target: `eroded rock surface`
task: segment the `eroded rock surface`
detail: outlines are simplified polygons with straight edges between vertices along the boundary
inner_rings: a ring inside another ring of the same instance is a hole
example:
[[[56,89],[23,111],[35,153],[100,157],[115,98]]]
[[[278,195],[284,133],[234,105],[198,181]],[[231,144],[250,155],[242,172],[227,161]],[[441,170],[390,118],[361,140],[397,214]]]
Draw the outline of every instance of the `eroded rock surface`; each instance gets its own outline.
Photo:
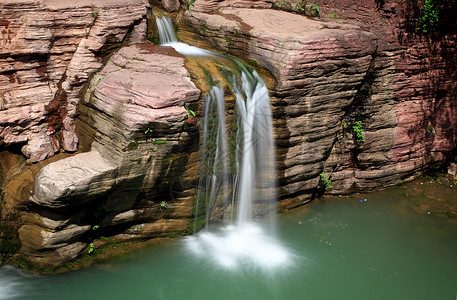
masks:
[[[377,40],[375,35],[354,25],[323,22],[298,15],[272,10],[224,8],[217,14],[206,14],[192,11],[186,15],[185,22],[198,29],[207,28],[199,34],[215,40],[222,50],[232,52],[248,61],[254,62],[270,70],[277,79],[277,84],[274,88],[272,101],[275,118],[276,138],[280,154],[281,196],[285,198],[293,197],[296,204],[306,201],[317,187],[324,164],[335,142],[336,135],[341,129],[341,121],[353,103],[356,95],[368,72],[376,49]]]
[[[116,240],[140,239],[162,236],[172,233],[187,231],[192,212],[193,198],[184,190],[180,180],[188,159],[188,151],[195,142],[196,126],[187,122],[188,114],[183,104],[198,100],[200,92],[191,81],[184,65],[184,59],[172,49],[146,44],[138,44],[122,48],[112,56],[103,69],[92,78],[78,109],[79,117],[77,125],[83,147],[89,151],[47,165],[37,174],[34,193],[31,199],[34,208],[25,219],[26,224],[19,231],[23,244],[21,251],[28,259],[41,264],[56,265],[80,255],[95,236],[116,234]],[[53,252],[59,252],[59,259],[53,259]]]
[[[349,1],[324,1],[321,10],[322,21],[279,11],[231,8],[223,8],[212,14],[195,11],[186,12],[182,22],[193,30],[181,32],[181,37],[191,43],[199,42],[194,33],[222,52],[236,56],[267,69],[277,78],[277,84],[272,89],[276,136],[279,154],[282,207],[286,208],[301,204],[323,189],[322,173],[332,177],[333,185],[329,192],[346,193],[368,188],[390,185],[413,176],[431,164],[444,161],[445,157],[455,149],[457,139],[457,112],[455,89],[456,68],[448,63],[456,58],[454,32],[449,33],[434,46],[431,38],[416,35],[404,36],[407,8],[393,1],[386,1],[381,9],[375,0],[362,5]],[[346,16],[363,22],[344,21]],[[447,50],[437,52],[438,44]],[[428,58],[433,52],[434,58]]]
[[[0,48],[0,85],[2,89],[0,115],[0,143],[25,145],[22,150],[32,163],[50,156],[61,148],[73,152],[78,142],[83,153],[45,166],[33,182],[32,171],[26,174],[27,185],[21,191],[16,202],[27,207],[20,233],[23,246],[21,252],[31,260],[41,264],[60,264],[80,255],[94,238],[106,234],[119,240],[144,239],[188,230],[194,195],[189,183],[195,181],[198,164],[198,129],[182,105],[198,100],[200,92],[191,81],[182,57],[171,49],[145,44],[123,47],[111,57],[101,71],[102,59],[127,40],[140,41],[144,35],[148,5],[141,1],[124,2],[113,0],[94,5],[86,1],[8,1],[1,3],[0,29],[4,28],[1,42],[6,48]],[[276,80],[269,79],[278,152],[281,208],[287,209],[304,203],[325,190],[321,174],[329,175],[333,185],[327,192],[348,193],[362,189],[391,185],[414,176],[432,164],[441,162],[457,148],[456,60],[457,54],[455,26],[443,33],[443,37],[419,35],[411,30],[412,19],[408,19],[408,8],[394,0],[361,2],[352,0],[318,1],[322,19],[314,19],[277,10],[244,8],[249,7],[271,8],[272,1],[196,1],[194,7],[184,15],[179,32],[183,41],[199,46],[205,41],[221,52],[238,57],[256,67],[268,70]],[[162,3],[170,11],[183,2],[169,0]],[[31,11],[42,17],[29,18]]]
[[[37,162],[53,155],[61,149],[68,151],[77,151],[78,139],[75,132],[74,120],[80,92],[89,77],[102,66],[102,60],[113,47],[129,40],[133,42],[143,40],[146,35],[146,22],[149,6],[147,0],[130,0],[126,1],[114,0],[97,2],[85,0],[69,1],[45,0],[31,1],[4,0],[0,4],[0,139],[5,145],[22,144],[22,151],[30,162]]]

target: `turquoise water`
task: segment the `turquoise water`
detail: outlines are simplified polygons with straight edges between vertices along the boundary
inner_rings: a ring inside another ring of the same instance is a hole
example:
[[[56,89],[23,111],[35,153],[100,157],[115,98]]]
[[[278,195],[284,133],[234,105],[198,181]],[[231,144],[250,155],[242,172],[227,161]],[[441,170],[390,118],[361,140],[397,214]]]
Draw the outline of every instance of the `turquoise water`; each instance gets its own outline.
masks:
[[[87,269],[56,275],[31,275],[7,266],[0,269],[0,299],[138,299],[313,299],[425,299],[456,299],[457,287],[457,225],[446,220],[414,212],[404,205],[400,193],[394,190],[385,192],[328,201],[317,200],[303,209],[283,214],[279,218],[278,235],[284,246],[294,253],[294,263],[289,267],[270,272],[246,264],[238,268],[229,270],[219,267],[204,257],[195,258],[186,247],[187,239],[179,239],[144,249],[129,256],[95,265]]]

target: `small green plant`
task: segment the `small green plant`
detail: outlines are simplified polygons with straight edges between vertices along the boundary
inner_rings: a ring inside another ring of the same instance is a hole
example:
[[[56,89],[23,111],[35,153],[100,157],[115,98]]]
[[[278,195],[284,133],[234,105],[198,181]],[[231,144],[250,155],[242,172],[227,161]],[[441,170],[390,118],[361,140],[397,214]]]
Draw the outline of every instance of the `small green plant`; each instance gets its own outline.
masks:
[[[188,3],[188,10],[189,10],[193,7],[195,6],[195,0],[190,0]]]
[[[96,18],[97,20],[98,14],[98,9],[97,11],[93,3],[91,3],[92,16],[95,22]]]
[[[187,113],[187,118],[190,118],[190,115],[193,115],[195,117],[196,115],[194,111],[187,108],[187,104],[185,102],[184,107],[186,109]]]
[[[320,12],[319,8],[317,4],[317,2],[315,3],[311,3],[309,4],[311,8],[311,9],[315,9],[319,15],[320,13]]]
[[[94,231],[99,229],[100,226],[99,225],[95,225],[92,227],[92,231],[93,229]]]
[[[88,254],[92,254],[94,252],[95,248],[94,243],[90,243],[89,245]]]
[[[342,126],[345,130],[348,126],[348,123],[346,121],[342,121]]]
[[[334,183],[332,182],[330,178],[332,176],[329,176],[323,173],[321,173],[320,176],[321,180],[323,181],[325,186],[325,190],[327,190],[331,188],[332,187]]]
[[[160,211],[163,212],[166,207],[167,209],[167,202],[165,201],[161,201],[159,205],[160,205]]]
[[[147,129],[146,127],[146,130],[144,132],[145,135],[153,131],[152,130],[152,129],[148,127]]]
[[[430,26],[431,26],[439,21],[439,10],[435,4],[433,0],[425,0],[425,2],[421,10],[421,14],[418,20],[417,25],[417,31],[424,33],[428,33]]]
[[[255,67],[260,67],[259,63],[254,59],[249,59],[248,62],[249,64]]]
[[[106,76],[101,76],[103,77],[100,77],[97,81],[95,85],[98,85],[105,77]]]
[[[428,124],[426,130],[427,135],[433,135],[434,131],[434,128],[431,122],[428,122]]]
[[[352,126],[354,136],[355,140],[357,143],[361,143],[365,142],[365,133],[364,135],[362,121],[355,121],[353,125]]]

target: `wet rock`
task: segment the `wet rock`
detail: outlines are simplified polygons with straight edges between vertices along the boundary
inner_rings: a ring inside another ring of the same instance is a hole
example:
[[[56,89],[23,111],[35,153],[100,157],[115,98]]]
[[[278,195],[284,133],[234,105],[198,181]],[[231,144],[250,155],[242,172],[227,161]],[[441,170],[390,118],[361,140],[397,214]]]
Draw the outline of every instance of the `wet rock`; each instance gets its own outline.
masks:
[[[444,37],[439,39],[411,34],[405,24],[411,24],[410,8],[395,1],[384,1],[381,6],[376,0],[360,3],[351,0],[319,2],[321,21],[279,11],[231,8],[223,8],[212,14],[196,11],[186,12],[182,22],[193,29],[180,32],[182,39],[194,43],[200,39],[224,53],[239,57],[254,66],[267,69],[277,78],[277,85],[271,86],[280,181],[280,197],[288,203],[285,207],[293,207],[295,198],[299,204],[324,191],[319,181],[319,173],[329,174],[334,184],[328,192],[341,194],[371,188],[390,185],[415,176],[429,165],[442,162],[456,146],[457,136],[456,108],[455,101],[455,84],[452,80],[457,74],[452,62],[457,56],[455,45],[455,26],[451,24]],[[364,138],[358,141],[354,127],[360,121],[359,129]]]
[[[141,239],[145,239],[153,237],[161,237],[182,232],[187,232],[189,224],[189,219],[162,219],[155,222],[135,225],[126,230],[127,231],[114,237],[117,239],[124,240]]]

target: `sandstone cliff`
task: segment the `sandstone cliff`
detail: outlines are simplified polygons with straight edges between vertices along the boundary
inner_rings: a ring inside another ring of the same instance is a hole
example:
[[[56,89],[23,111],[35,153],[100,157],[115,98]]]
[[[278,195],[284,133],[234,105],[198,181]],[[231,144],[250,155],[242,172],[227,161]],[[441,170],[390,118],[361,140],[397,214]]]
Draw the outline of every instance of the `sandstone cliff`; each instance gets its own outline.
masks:
[[[123,42],[143,40],[146,34],[146,19],[148,12],[147,2],[140,0],[126,2],[113,0],[96,3],[89,1],[54,1],[50,0],[34,1],[21,1],[5,0],[0,5],[0,29],[2,33],[0,37],[0,93],[0,140],[7,145],[19,144],[23,153],[30,162],[37,162],[53,155],[61,149],[68,151],[76,151],[78,142],[74,126],[74,121],[79,93],[89,77],[102,66],[102,61],[115,46],[119,47]]]
[[[369,1],[360,5],[354,1],[319,1],[321,19],[312,19],[275,10],[263,10],[224,8],[209,12],[189,11],[183,16],[181,38],[193,43],[200,40],[193,35],[201,36],[213,47],[267,69],[276,77],[278,83],[271,87],[275,116],[281,186],[282,208],[292,207],[307,201],[322,189],[321,173],[331,177],[334,184],[328,192],[340,194],[365,189],[392,185],[414,176],[433,164],[444,162],[454,154],[457,144],[456,68],[454,63],[457,57],[455,27],[436,29],[441,35],[432,33],[427,35],[416,32],[415,24],[418,16],[411,17],[408,3]],[[453,5],[445,14],[442,21],[449,24]]]
[[[194,65],[173,50],[141,42],[145,38],[150,4],[145,0],[111,0],[93,4],[86,0],[68,1],[46,0],[8,0],[0,3],[0,166],[2,222],[13,228],[12,239],[17,239],[14,228],[20,226],[21,253],[31,261],[46,265],[58,265],[85,253],[90,242],[101,236],[110,236],[119,241],[164,236],[177,232],[188,232],[194,198],[193,184],[198,176],[198,127],[195,120],[189,119],[184,104],[199,105],[202,74],[190,69]],[[241,58],[267,75],[273,108],[279,172],[281,209],[286,209],[303,204],[325,190],[321,174],[329,176],[334,185],[327,192],[338,194],[391,185],[415,176],[435,163],[440,164],[455,156],[457,141],[457,54],[455,25],[437,29],[426,36],[414,30],[419,6],[392,0],[378,1],[328,0],[318,1],[321,18],[313,18],[269,8],[280,7],[271,1],[230,0],[224,1],[197,1],[193,7],[178,16],[180,39],[194,45],[214,48],[220,52]],[[172,12],[186,6],[184,0],[150,1]],[[451,17],[455,4],[443,15],[442,24],[454,24]],[[57,154],[63,150],[75,154]]]

